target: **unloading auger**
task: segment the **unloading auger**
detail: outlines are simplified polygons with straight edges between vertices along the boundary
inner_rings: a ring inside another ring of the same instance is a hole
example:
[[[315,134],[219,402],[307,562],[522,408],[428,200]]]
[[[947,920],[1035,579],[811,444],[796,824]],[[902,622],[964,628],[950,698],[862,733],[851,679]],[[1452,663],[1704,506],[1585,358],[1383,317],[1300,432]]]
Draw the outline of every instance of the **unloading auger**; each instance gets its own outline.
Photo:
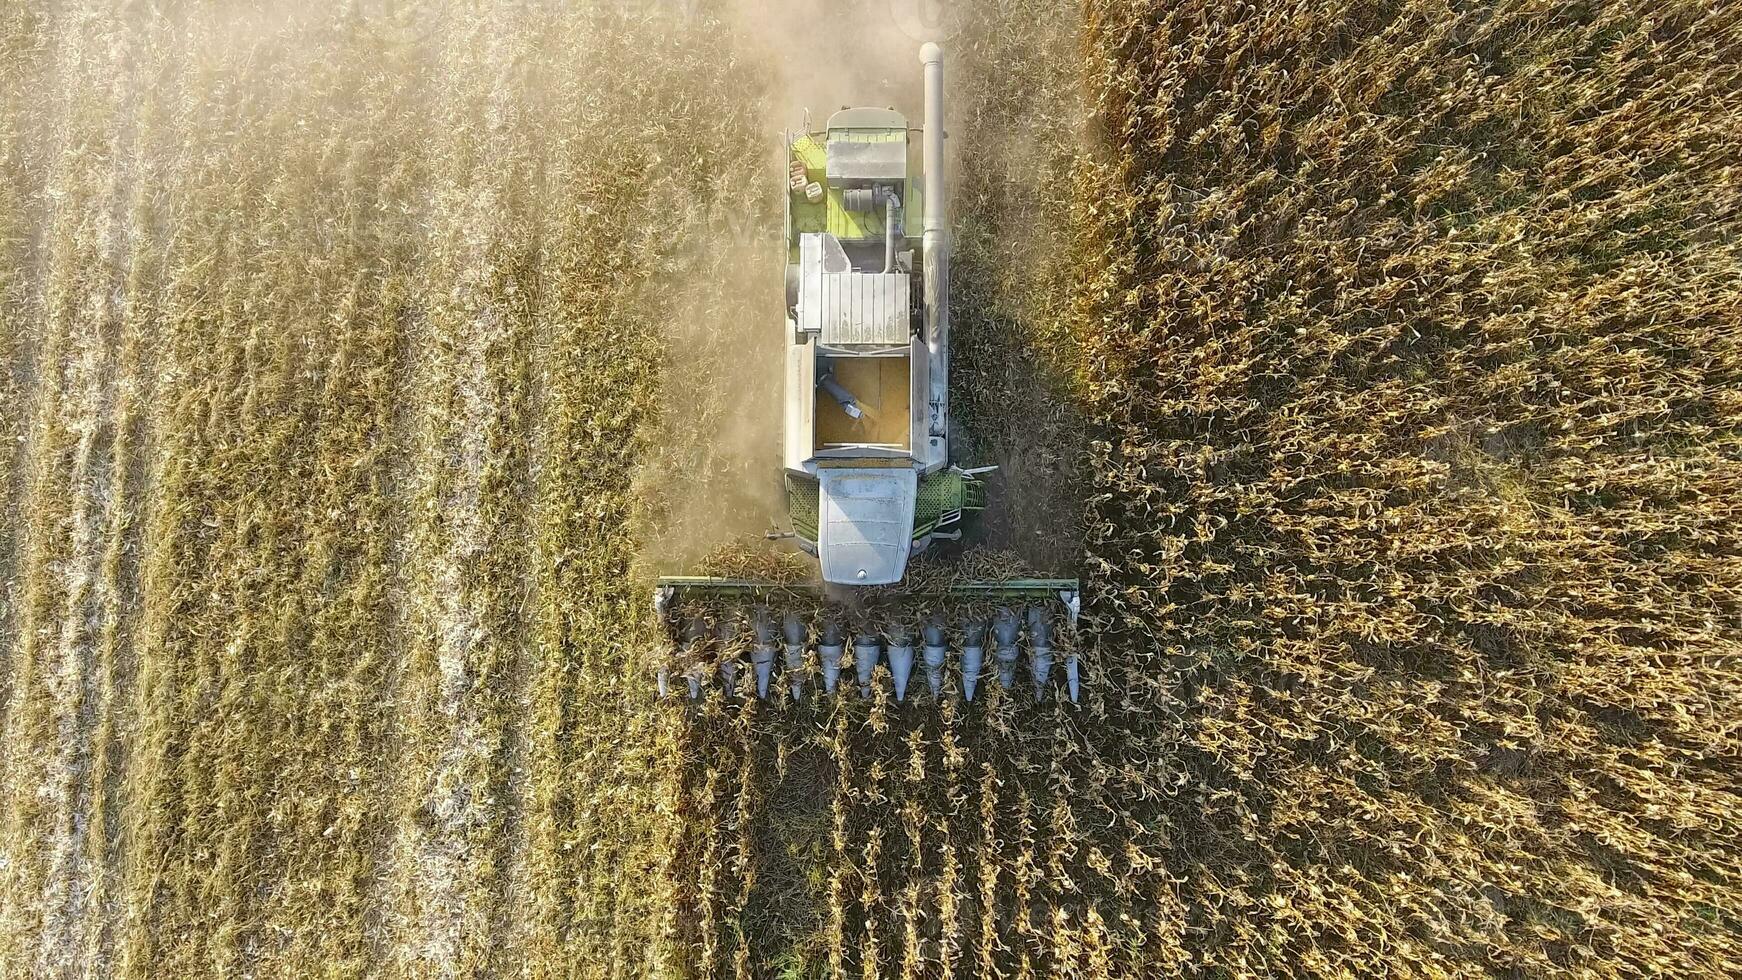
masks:
[[[985,506],[984,468],[961,468],[951,458],[949,426],[949,237],[944,162],[942,50],[923,46],[925,122],[917,131],[894,109],[859,107],[834,112],[822,131],[787,133],[785,383],[782,458],[791,539],[818,561],[821,583],[791,584],[730,577],[667,576],[657,582],[654,607],[670,642],[658,675],[660,693],[696,697],[717,683],[729,697],[769,697],[777,666],[793,698],[803,698],[814,679],[824,695],[835,693],[849,664],[860,695],[869,696],[878,664],[887,662],[897,701],[906,700],[916,665],[934,698],[957,689],[948,683],[952,665],[963,699],[973,700],[989,672],[1010,689],[1023,671],[1038,698],[1060,682],[1072,703],[1081,695],[1075,636],[1080,594],[1077,579],[929,577],[926,583],[907,575],[910,560],[938,540],[960,539],[962,521]]]

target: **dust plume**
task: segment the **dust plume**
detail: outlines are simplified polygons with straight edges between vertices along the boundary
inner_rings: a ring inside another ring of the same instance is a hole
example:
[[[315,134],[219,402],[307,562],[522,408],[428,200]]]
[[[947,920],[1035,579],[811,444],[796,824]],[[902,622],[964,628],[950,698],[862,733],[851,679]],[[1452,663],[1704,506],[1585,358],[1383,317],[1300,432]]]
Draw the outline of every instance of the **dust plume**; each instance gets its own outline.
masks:
[[[740,37],[739,48],[768,62],[775,74],[773,105],[789,125],[797,125],[797,113],[806,108],[812,111],[814,124],[821,125],[828,113],[845,105],[885,105],[903,111],[916,126],[922,118],[922,82],[917,52],[923,41],[947,42],[956,32],[958,19],[952,6],[935,0],[729,0],[726,18]]]
[[[779,453],[781,397],[782,266],[777,218],[773,235],[749,229],[697,229],[678,267],[684,276],[660,302],[667,310],[659,418],[652,431],[637,480],[642,536],[642,560],[661,570],[680,570],[723,541],[768,531],[781,516]]]

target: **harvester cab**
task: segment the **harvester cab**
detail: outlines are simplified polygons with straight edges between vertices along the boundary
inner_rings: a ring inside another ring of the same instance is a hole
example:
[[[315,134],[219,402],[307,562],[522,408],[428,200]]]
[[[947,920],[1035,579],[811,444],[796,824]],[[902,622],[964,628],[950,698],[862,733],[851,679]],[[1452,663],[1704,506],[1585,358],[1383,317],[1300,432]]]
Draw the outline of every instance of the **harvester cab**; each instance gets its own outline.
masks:
[[[740,659],[749,654],[759,696],[767,696],[778,647],[795,697],[803,697],[803,675],[815,661],[826,691],[833,692],[848,651],[865,694],[886,651],[897,699],[905,699],[918,635],[929,685],[941,697],[951,640],[960,651],[962,694],[973,699],[989,634],[1001,682],[1011,685],[1025,635],[1035,693],[1043,697],[1051,680],[1056,619],[1073,628],[1078,606],[1076,579],[1001,578],[995,581],[933,575],[922,586],[909,579],[909,561],[939,540],[959,539],[963,519],[985,505],[984,469],[960,468],[951,456],[949,386],[949,238],[944,159],[942,51],[931,43],[923,47],[925,121],[917,131],[893,108],[849,107],[833,113],[822,130],[787,133],[786,282],[782,463],[790,537],[817,561],[821,581],[800,585],[708,576],[662,577],[654,601],[673,653],[660,672],[660,691],[669,692],[674,671],[698,697],[711,674],[734,696]],[[1079,682],[1074,652],[1063,656],[1068,697],[1077,700]]]

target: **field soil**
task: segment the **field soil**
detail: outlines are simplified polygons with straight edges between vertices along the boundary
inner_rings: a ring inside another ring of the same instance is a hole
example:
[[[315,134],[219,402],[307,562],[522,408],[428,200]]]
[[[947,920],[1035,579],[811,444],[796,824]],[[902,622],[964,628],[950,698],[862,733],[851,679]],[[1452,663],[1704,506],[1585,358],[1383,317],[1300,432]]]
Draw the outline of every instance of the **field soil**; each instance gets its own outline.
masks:
[[[1720,4],[963,0],[928,27],[933,4],[727,1],[227,4],[0,4],[0,977],[1728,977],[1742,973],[1742,180],[1742,6]],[[782,130],[852,99],[919,109],[916,47],[935,30],[950,52],[957,456],[999,468],[975,544],[1084,580],[1082,705],[993,688],[980,700],[867,698],[659,703],[648,579],[779,521],[774,455]]]

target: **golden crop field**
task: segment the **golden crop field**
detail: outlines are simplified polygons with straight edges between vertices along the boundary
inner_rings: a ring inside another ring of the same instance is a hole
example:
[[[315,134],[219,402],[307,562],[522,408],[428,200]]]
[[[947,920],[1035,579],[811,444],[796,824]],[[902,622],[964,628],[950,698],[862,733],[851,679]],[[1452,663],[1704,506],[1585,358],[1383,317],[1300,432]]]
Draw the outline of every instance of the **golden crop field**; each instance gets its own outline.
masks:
[[[1084,577],[1083,705],[991,689],[971,706],[951,698],[656,702],[648,573],[772,521],[757,460],[777,396],[759,367],[757,326],[780,313],[780,126],[857,86],[910,95],[918,65],[873,4],[831,0],[354,0],[328,5],[76,0],[0,7],[0,977],[1724,977],[1742,975],[1742,10],[1719,2],[967,0],[950,5],[956,399],[964,457],[1000,463],[987,540],[1041,568]],[[810,61],[791,52],[823,37],[866,39]]]

